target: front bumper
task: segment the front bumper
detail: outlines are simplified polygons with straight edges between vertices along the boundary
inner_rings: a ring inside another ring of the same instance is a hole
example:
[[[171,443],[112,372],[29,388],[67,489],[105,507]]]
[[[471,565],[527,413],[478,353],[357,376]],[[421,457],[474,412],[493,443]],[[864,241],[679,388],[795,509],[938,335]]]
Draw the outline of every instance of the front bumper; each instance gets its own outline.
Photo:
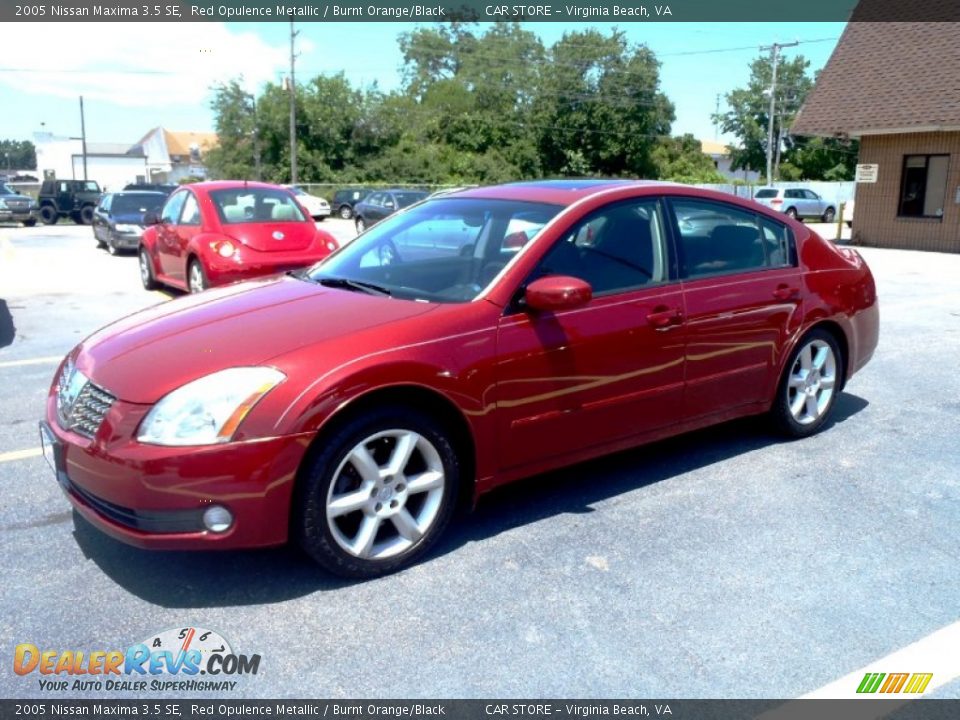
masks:
[[[287,541],[291,498],[298,468],[311,438],[310,434],[278,437],[203,447],[164,447],[141,444],[134,440],[136,429],[150,407],[115,401],[92,440],[60,427],[56,419],[56,400],[52,394],[47,400],[46,421],[41,423],[41,436],[48,434],[45,446],[54,440],[48,456],[60,485],[72,505],[95,527],[124,543],[147,549],[176,550],[233,549],[281,545]],[[212,505],[225,506],[235,518],[229,530],[218,534],[203,528],[202,513]]]
[[[122,233],[114,231],[110,231],[111,241],[116,248],[123,249],[133,250],[139,247],[142,237],[142,231],[138,233]]]
[[[27,210],[23,211],[19,210],[0,209],[0,222],[26,222],[30,220],[36,220],[36,214],[31,210]]]

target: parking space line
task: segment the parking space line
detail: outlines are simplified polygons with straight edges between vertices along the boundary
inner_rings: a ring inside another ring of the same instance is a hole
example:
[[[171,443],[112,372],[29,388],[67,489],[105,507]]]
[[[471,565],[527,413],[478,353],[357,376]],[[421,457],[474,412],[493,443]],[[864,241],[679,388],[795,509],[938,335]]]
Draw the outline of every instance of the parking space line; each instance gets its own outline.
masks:
[[[0,368],[25,366],[39,364],[51,364],[58,363],[64,358],[61,356],[46,356],[48,357],[35,358],[0,362]]]
[[[877,697],[881,695],[858,695],[857,690],[867,673],[932,673],[932,677],[926,686],[923,694],[928,694],[934,690],[960,677],[960,654],[956,651],[960,646],[960,620],[917,641],[843,677],[805,695],[800,699],[832,699],[858,697]],[[901,694],[892,696],[907,699],[919,698],[923,695],[909,695],[905,697]]]
[[[0,453],[0,463],[8,462],[37,457],[42,455],[42,449],[38,447],[39,448],[33,448],[2,453]]]
[[[844,717],[850,720],[875,720],[886,717],[910,701],[919,699],[960,677],[960,656],[956,653],[960,643],[960,620],[934,632],[909,645],[802,696],[797,700],[824,699],[861,699],[874,701],[844,706]],[[793,720],[809,717],[810,705],[789,701],[758,716],[757,720]],[[866,683],[868,674],[875,675]],[[881,684],[885,677],[889,681],[885,684]],[[857,693],[860,688],[866,688],[863,692]]]

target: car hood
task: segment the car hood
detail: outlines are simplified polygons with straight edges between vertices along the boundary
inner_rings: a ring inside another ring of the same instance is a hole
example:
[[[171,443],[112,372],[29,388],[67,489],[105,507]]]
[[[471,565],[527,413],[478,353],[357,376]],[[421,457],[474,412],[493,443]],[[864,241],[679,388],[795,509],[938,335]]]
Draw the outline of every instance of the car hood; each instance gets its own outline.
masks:
[[[150,404],[187,382],[225,368],[257,365],[305,346],[344,339],[358,332],[392,324],[430,312],[438,306],[324,287],[287,276],[282,276],[214,289],[161,304],[122,319],[93,334],[78,347],[76,366],[92,381],[126,402]]]

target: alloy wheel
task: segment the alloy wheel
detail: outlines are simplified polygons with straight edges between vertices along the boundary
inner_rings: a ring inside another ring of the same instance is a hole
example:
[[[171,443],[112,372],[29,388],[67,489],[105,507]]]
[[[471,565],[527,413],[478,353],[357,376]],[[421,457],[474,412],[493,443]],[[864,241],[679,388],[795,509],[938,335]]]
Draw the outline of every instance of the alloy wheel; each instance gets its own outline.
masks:
[[[440,454],[432,442],[422,435],[407,429],[390,429],[373,434],[355,445],[341,462],[329,487],[326,502],[326,515],[329,531],[339,547],[354,557],[364,559],[386,559],[408,551],[429,533],[439,516],[446,485],[446,476]]]
[[[787,404],[790,414],[797,423],[804,426],[815,423],[829,410],[835,394],[837,379],[837,359],[830,345],[821,339],[812,339],[799,352],[792,367],[786,384]]]
[[[202,268],[199,263],[200,262],[195,261],[190,264],[188,273],[189,277],[188,278],[189,289],[191,293],[198,293],[203,291],[206,286]]]

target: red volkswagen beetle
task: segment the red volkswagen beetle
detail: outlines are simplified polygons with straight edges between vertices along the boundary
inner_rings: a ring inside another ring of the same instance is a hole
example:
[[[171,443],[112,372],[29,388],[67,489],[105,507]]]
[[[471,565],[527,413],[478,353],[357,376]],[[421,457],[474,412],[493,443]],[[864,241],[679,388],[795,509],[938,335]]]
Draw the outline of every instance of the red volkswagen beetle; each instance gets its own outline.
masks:
[[[728,195],[668,184],[589,180],[523,183],[476,189],[427,201],[388,218],[309,270],[215,289],[154,307],[100,330],[69,353],[55,375],[41,428],[43,446],[71,503],[95,525],[115,538],[146,548],[248,548],[297,541],[326,568],[349,577],[375,576],[420,559],[447,526],[456,505],[515,479],[733,418],[766,413],[785,435],[800,439],[826,427],[840,391],[871,357],[878,341],[878,308],[873,275],[856,251],[836,247],[790,218]]]
[[[159,214],[148,214],[144,219],[149,226],[143,234],[139,250],[140,275],[145,289],[155,289],[160,283],[192,292],[200,292],[208,287],[307,266],[325,257],[338,247],[330,233],[319,230],[288,189],[261,183],[229,181],[219,181],[185,185],[169,196]]]

